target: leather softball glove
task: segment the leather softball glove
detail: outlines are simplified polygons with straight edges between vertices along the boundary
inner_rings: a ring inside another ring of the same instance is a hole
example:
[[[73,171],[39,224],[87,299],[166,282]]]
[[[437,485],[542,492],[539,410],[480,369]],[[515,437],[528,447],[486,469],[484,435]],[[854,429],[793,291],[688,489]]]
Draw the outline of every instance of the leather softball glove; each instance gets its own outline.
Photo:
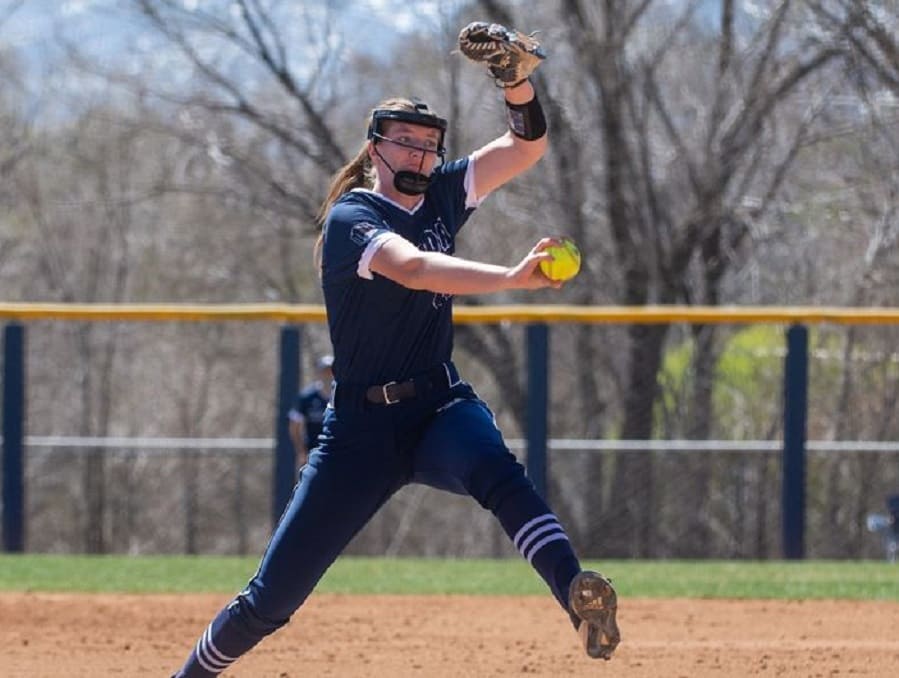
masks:
[[[506,88],[516,86],[528,78],[547,56],[539,43],[534,37],[495,23],[473,22],[463,28],[458,39],[460,52],[472,61],[485,64],[490,74],[498,86]]]

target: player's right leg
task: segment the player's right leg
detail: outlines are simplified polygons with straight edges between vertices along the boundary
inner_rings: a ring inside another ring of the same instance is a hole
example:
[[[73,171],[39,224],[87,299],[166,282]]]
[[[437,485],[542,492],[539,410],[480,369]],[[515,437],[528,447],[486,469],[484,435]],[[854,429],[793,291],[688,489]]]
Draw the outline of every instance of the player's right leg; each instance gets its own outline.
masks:
[[[570,581],[581,569],[568,537],[558,518],[534,489],[523,468],[508,449],[488,407],[479,399],[470,397],[457,400],[441,410],[431,423],[416,450],[414,481],[458,493],[468,494],[495,515],[518,551],[545,581],[561,607],[567,610]]]
[[[386,431],[363,423],[356,432],[350,431],[338,438],[328,437],[311,455],[287,508],[282,516],[256,573],[247,587],[216,616],[202,634],[176,678],[205,678],[218,675],[268,635],[287,623],[349,541],[398,487],[402,472],[389,464],[395,455],[382,453],[390,445]]]
[[[615,616],[616,597],[607,579],[604,588],[598,585],[596,573],[582,570],[568,537],[558,518],[536,491],[519,463],[507,448],[487,406],[477,398],[459,399],[441,411],[431,424],[416,451],[414,481],[457,493],[467,493],[495,515],[516,548],[544,580],[582,638],[588,656],[609,658],[619,640]]]

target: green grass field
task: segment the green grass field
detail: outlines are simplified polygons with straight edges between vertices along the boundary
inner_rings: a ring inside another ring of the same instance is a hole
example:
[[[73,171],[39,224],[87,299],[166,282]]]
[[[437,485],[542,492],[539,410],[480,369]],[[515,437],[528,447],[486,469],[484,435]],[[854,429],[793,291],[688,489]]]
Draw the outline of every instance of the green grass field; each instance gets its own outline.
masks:
[[[744,561],[615,561],[587,562],[584,566],[597,569],[612,577],[621,596],[632,597],[775,598],[784,599],[837,598],[899,601],[899,565],[869,561],[748,562]],[[0,591],[167,593],[212,592],[229,594],[242,588],[258,563],[256,557],[116,556],[28,555],[0,555]],[[525,562],[513,559],[394,559],[343,557],[331,568],[317,589],[322,592],[368,594],[421,594],[520,595],[545,593],[544,584]]]

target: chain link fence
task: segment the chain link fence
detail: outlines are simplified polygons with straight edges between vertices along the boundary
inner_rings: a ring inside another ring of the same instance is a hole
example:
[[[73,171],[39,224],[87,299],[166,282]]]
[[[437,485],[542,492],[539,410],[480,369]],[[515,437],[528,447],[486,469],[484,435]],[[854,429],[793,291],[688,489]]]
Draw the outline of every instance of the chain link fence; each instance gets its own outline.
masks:
[[[44,320],[31,323],[27,345],[27,432],[48,434],[25,438],[25,549],[32,552],[260,554],[272,531],[273,481],[272,424],[277,415],[278,322],[84,322]],[[783,323],[705,324],[672,321],[664,337],[635,334],[627,323],[550,322],[547,493],[581,556],[594,558],[774,558],[782,556],[782,457],[785,341]],[[899,493],[899,325],[846,325],[821,323],[809,331],[805,555],[810,558],[883,558],[882,538],[867,530],[867,514],[885,512],[887,496]],[[353,541],[347,553],[431,556],[503,556],[516,554],[493,517],[470,499],[412,485],[397,494]],[[528,418],[527,349],[523,324],[489,321],[458,327],[457,364],[492,408],[515,453],[523,460]],[[324,325],[304,325],[303,358],[308,376],[315,357],[330,347]],[[635,372],[645,354],[629,350],[640,340],[660,340],[657,370]]]
[[[89,502],[102,502],[104,552],[139,554],[162,553],[261,554],[271,532],[272,441],[264,439],[224,440],[37,439],[29,440],[26,471],[26,544],[28,552],[82,552],[92,531],[85,523]],[[548,495],[581,557],[724,558],[766,559],[781,557],[781,453],[777,441],[611,441],[554,439],[549,442]],[[886,497],[899,489],[899,443],[820,443],[808,444],[806,551],[808,558],[883,558],[881,539],[866,529],[866,515],[884,511]],[[347,554],[448,557],[502,557],[516,554],[493,516],[470,499],[415,485],[400,490],[351,543]],[[626,525],[607,526],[616,464],[636,454],[650,471],[643,484],[650,491],[626,498]],[[86,497],[82,478],[100,463],[103,483]],[[511,440],[513,451],[524,460],[524,441]],[[611,545],[605,536],[611,531],[625,536]]]

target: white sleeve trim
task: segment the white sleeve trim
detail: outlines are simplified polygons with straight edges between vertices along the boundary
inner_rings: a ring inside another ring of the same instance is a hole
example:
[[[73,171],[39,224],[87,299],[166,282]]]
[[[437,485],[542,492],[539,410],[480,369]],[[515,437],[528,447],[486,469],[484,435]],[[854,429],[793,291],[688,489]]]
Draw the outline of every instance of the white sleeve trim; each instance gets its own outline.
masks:
[[[374,275],[370,269],[370,264],[375,254],[386,242],[395,237],[401,237],[397,234],[388,230],[378,230],[372,237],[362,253],[357,268],[357,275],[362,278],[372,280]]]
[[[489,192],[483,196],[477,196],[475,188],[475,160],[474,153],[468,157],[468,163],[464,179],[464,188],[466,192],[466,198],[465,207],[470,209],[477,208],[489,194]]]

